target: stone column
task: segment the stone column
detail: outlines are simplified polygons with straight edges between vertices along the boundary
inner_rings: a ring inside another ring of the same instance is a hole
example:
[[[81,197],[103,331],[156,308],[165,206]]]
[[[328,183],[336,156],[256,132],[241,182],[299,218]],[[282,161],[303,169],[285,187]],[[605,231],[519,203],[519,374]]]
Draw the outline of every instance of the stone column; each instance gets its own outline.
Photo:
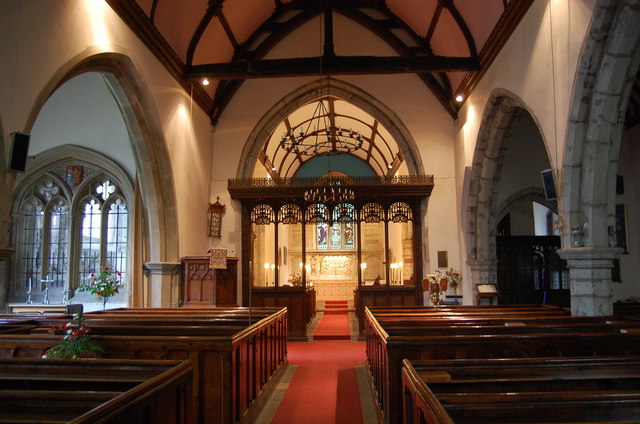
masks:
[[[607,316],[613,313],[611,281],[611,270],[613,266],[613,260],[620,257],[623,249],[612,247],[572,247],[558,250],[561,257],[567,261],[570,274],[571,308],[571,316]]]
[[[144,273],[148,280],[147,284],[146,303],[148,307],[176,307],[180,306],[180,280],[181,264],[178,262],[148,262],[144,264]]]
[[[497,260],[493,259],[468,259],[466,264],[470,267],[471,275],[467,278],[463,278],[462,284],[463,302],[465,304],[475,304],[477,295],[478,293],[476,287],[477,284],[497,284]]]

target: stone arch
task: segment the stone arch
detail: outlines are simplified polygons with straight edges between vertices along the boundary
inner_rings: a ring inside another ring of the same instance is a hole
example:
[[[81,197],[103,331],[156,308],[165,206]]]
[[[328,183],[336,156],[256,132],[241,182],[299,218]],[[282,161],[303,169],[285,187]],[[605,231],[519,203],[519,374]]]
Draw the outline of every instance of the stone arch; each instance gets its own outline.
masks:
[[[158,262],[174,261],[178,260],[178,226],[176,198],[171,166],[160,119],[154,112],[156,108],[143,80],[131,59],[124,54],[116,52],[102,52],[91,49],[71,59],[55,72],[41,91],[32,108],[25,127],[27,132],[32,128],[38,115],[44,104],[57,88],[75,76],[87,72],[99,72],[104,76],[120,109],[132,143],[138,176],[137,182],[146,214],[146,233],[149,237],[145,241],[147,260]]]
[[[607,226],[615,223],[615,183],[619,150],[623,130],[624,116],[631,89],[640,61],[640,9],[636,0],[622,0],[616,1],[598,0],[594,9],[594,17],[581,55],[571,104],[563,168],[562,188],[564,193],[562,203],[565,219],[563,237],[568,241],[572,227],[587,225],[584,236],[586,246],[609,247]],[[591,225],[594,223],[606,223],[607,225]]]
[[[560,204],[565,223],[562,230],[563,244],[562,257],[568,261],[572,291],[571,296],[572,315],[609,315],[613,313],[611,282],[611,270],[614,259],[620,256],[622,249],[617,248],[609,235],[615,224],[615,188],[619,151],[623,130],[624,116],[633,82],[640,63],[640,10],[637,0],[598,0],[594,8],[593,17],[579,61],[570,108],[561,184],[563,195]]]
[[[495,89],[490,96],[484,110],[481,122],[468,181],[464,222],[468,223],[465,232],[468,262],[472,275],[472,281],[497,282],[497,274],[495,230],[497,221],[497,182],[501,174],[502,163],[511,134],[522,112],[527,111],[535,121],[535,116],[524,102],[514,94],[504,89]],[[546,149],[548,144],[544,141],[544,134],[539,130]]]
[[[558,211],[557,202],[553,201],[547,200],[543,189],[538,187],[528,187],[514,193],[502,202],[496,207],[495,222],[499,223],[509,211],[510,207],[515,204],[527,200],[538,203],[546,207],[553,212],[557,214]]]
[[[388,107],[374,97],[354,85],[332,78],[323,78],[311,82],[302,86],[279,101],[260,119],[249,136],[242,152],[236,174],[236,178],[251,178],[253,174],[253,168],[258,159],[258,154],[263,143],[267,140],[278,124],[283,118],[295,110],[312,101],[318,99],[323,95],[329,94],[355,105],[372,115],[389,131],[398,144],[400,152],[404,156],[410,175],[424,175],[424,168],[415,141],[406,127],[398,116]]]

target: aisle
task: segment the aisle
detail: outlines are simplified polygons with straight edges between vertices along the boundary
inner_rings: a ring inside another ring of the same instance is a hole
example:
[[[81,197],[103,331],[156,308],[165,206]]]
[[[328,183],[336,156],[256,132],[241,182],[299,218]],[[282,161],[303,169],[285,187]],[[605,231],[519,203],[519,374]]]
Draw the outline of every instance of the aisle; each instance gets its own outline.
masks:
[[[272,422],[274,424],[305,423],[332,424],[363,423],[363,417],[355,366],[365,364],[364,342],[334,341],[315,341],[309,343],[301,342],[288,344],[290,364],[296,364],[297,368],[294,376]]]
[[[288,342],[288,369],[279,385],[280,394],[275,395],[271,402],[275,412],[262,414],[257,423],[287,424],[291,423],[348,424],[375,423],[375,413],[368,385],[365,362],[365,343],[348,341],[352,337],[348,320],[354,320],[353,314],[327,314],[319,313],[319,324],[312,326],[313,342]]]

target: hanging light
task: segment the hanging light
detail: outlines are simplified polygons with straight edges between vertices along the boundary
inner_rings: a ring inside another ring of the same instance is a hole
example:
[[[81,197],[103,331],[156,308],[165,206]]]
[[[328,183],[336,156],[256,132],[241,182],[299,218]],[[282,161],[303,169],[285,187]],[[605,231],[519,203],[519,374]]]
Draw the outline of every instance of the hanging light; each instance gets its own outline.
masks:
[[[326,99],[321,99],[317,104],[311,118],[305,121],[296,128],[291,128],[289,132],[282,135],[280,143],[281,148],[291,153],[299,155],[313,156],[327,154],[340,154],[353,152],[361,148],[364,140],[360,132],[349,130],[344,130],[340,127],[333,124],[328,110],[324,103]]]
[[[304,196],[305,201],[312,203],[321,203],[325,204],[349,202],[355,199],[355,195],[354,190],[343,187],[341,187],[337,184],[329,184],[331,185],[310,189],[305,191]]]

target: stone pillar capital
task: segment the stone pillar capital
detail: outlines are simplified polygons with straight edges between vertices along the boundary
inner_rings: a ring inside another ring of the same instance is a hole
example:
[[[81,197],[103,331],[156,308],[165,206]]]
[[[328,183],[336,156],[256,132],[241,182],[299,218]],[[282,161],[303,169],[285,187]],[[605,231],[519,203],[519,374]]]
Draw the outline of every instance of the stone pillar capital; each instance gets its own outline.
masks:
[[[147,262],[143,264],[145,276],[148,278],[147,304],[152,307],[175,307],[179,306],[180,300],[180,280],[181,264],[178,262]]]
[[[611,270],[614,260],[620,257],[623,252],[622,248],[610,247],[568,247],[558,250],[559,256],[567,261],[571,288],[571,305],[572,315],[581,316],[607,316],[613,313],[611,281]]]
[[[175,275],[180,273],[181,269],[181,263],[177,262],[146,262],[143,266],[144,272],[147,277],[154,275]]]
[[[567,247],[562,249],[558,249],[558,253],[562,259],[567,260],[569,268],[613,268],[613,259],[617,259],[623,254],[623,249],[616,247]]]

